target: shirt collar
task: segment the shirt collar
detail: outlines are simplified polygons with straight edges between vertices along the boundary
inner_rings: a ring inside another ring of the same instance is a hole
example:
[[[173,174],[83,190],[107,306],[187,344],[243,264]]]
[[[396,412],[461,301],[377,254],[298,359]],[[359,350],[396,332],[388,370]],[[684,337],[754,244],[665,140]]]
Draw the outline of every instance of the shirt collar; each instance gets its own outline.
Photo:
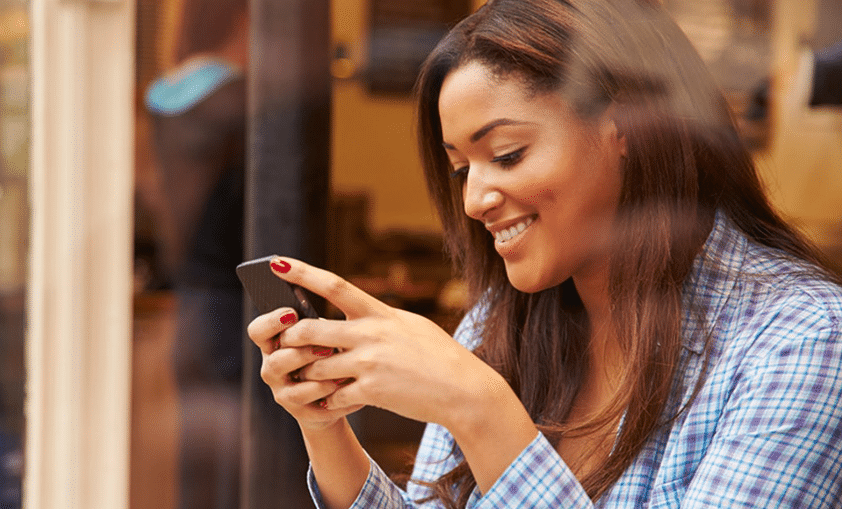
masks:
[[[684,335],[683,346],[696,354],[703,354],[711,328],[715,325],[731,295],[743,266],[749,241],[722,211],[717,211],[711,233],[694,261],[692,269],[684,284],[683,301],[685,312]]]

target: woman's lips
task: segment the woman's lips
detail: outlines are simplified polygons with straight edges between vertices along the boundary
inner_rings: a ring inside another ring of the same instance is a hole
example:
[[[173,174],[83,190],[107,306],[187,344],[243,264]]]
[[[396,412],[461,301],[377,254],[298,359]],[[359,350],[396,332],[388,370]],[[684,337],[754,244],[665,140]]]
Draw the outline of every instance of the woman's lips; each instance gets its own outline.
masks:
[[[522,233],[534,222],[535,218],[534,216],[530,216],[507,228],[492,232],[496,243],[502,244],[510,241]]]

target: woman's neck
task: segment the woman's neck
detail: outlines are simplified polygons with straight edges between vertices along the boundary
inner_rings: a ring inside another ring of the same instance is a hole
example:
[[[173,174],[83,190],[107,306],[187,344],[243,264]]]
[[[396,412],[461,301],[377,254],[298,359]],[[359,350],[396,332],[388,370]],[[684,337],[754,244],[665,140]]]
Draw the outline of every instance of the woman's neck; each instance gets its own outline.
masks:
[[[609,290],[609,272],[607,264],[599,270],[593,271],[586,277],[573,278],[577,291],[587,313],[590,331],[589,338],[589,368],[579,402],[597,413],[607,409],[619,389],[620,383],[623,377],[626,364],[620,342],[611,318],[611,300]]]
[[[609,290],[609,268],[607,263],[599,267],[573,277],[573,282],[587,314],[592,330],[607,327],[610,320],[611,306]]]

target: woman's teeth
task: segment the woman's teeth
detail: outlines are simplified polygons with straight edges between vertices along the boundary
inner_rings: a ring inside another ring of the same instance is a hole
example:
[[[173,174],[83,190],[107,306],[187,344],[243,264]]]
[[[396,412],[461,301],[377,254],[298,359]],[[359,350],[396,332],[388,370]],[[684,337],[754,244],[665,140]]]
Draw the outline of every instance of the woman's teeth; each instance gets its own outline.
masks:
[[[494,233],[495,242],[506,242],[510,240],[521,233],[532,224],[534,218],[530,217],[519,223],[511,227]]]

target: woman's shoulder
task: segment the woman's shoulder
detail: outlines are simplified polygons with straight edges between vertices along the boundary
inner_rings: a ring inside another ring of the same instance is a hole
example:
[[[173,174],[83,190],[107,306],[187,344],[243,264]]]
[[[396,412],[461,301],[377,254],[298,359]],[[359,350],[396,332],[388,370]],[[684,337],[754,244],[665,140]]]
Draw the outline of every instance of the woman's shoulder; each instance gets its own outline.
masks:
[[[750,245],[746,251],[746,259],[733,291],[714,324],[715,357],[739,368],[746,376],[752,372],[754,377],[766,377],[770,372],[786,372],[794,377],[806,365],[823,365],[832,358],[834,363],[842,362],[842,288],[818,268],[773,249],[758,245]]]
[[[717,217],[714,229],[705,247],[694,283],[701,286],[701,293],[709,300],[715,302],[730,301],[727,306],[745,310],[752,315],[764,310],[784,314],[788,310],[803,313],[818,314],[833,322],[842,321],[842,287],[839,283],[839,278],[824,269],[784,251],[760,243],[747,235],[721,212]],[[734,303],[733,290],[742,305]]]
[[[817,326],[821,324],[834,325],[838,328],[842,322],[842,288],[832,275],[825,270],[780,251],[753,243],[749,243],[746,254],[746,261],[741,278],[750,303],[756,303],[785,315],[803,315]]]
[[[835,277],[824,270],[783,251],[761,244],[750,238],[730,222],[719,217],[717,225],[698,264],[698,269],[692,282],[693,303],[700,303],[704,327],[689,328],[691,332],[712,332],[713,336],[691,333],[685,343],[695,352],[701,353],[708,338],[713,341],[713,351],[737,353],[739,358],[763,357],[777,350],[804,346],[813,341],[836,343],[842,341],[842,290]]]

